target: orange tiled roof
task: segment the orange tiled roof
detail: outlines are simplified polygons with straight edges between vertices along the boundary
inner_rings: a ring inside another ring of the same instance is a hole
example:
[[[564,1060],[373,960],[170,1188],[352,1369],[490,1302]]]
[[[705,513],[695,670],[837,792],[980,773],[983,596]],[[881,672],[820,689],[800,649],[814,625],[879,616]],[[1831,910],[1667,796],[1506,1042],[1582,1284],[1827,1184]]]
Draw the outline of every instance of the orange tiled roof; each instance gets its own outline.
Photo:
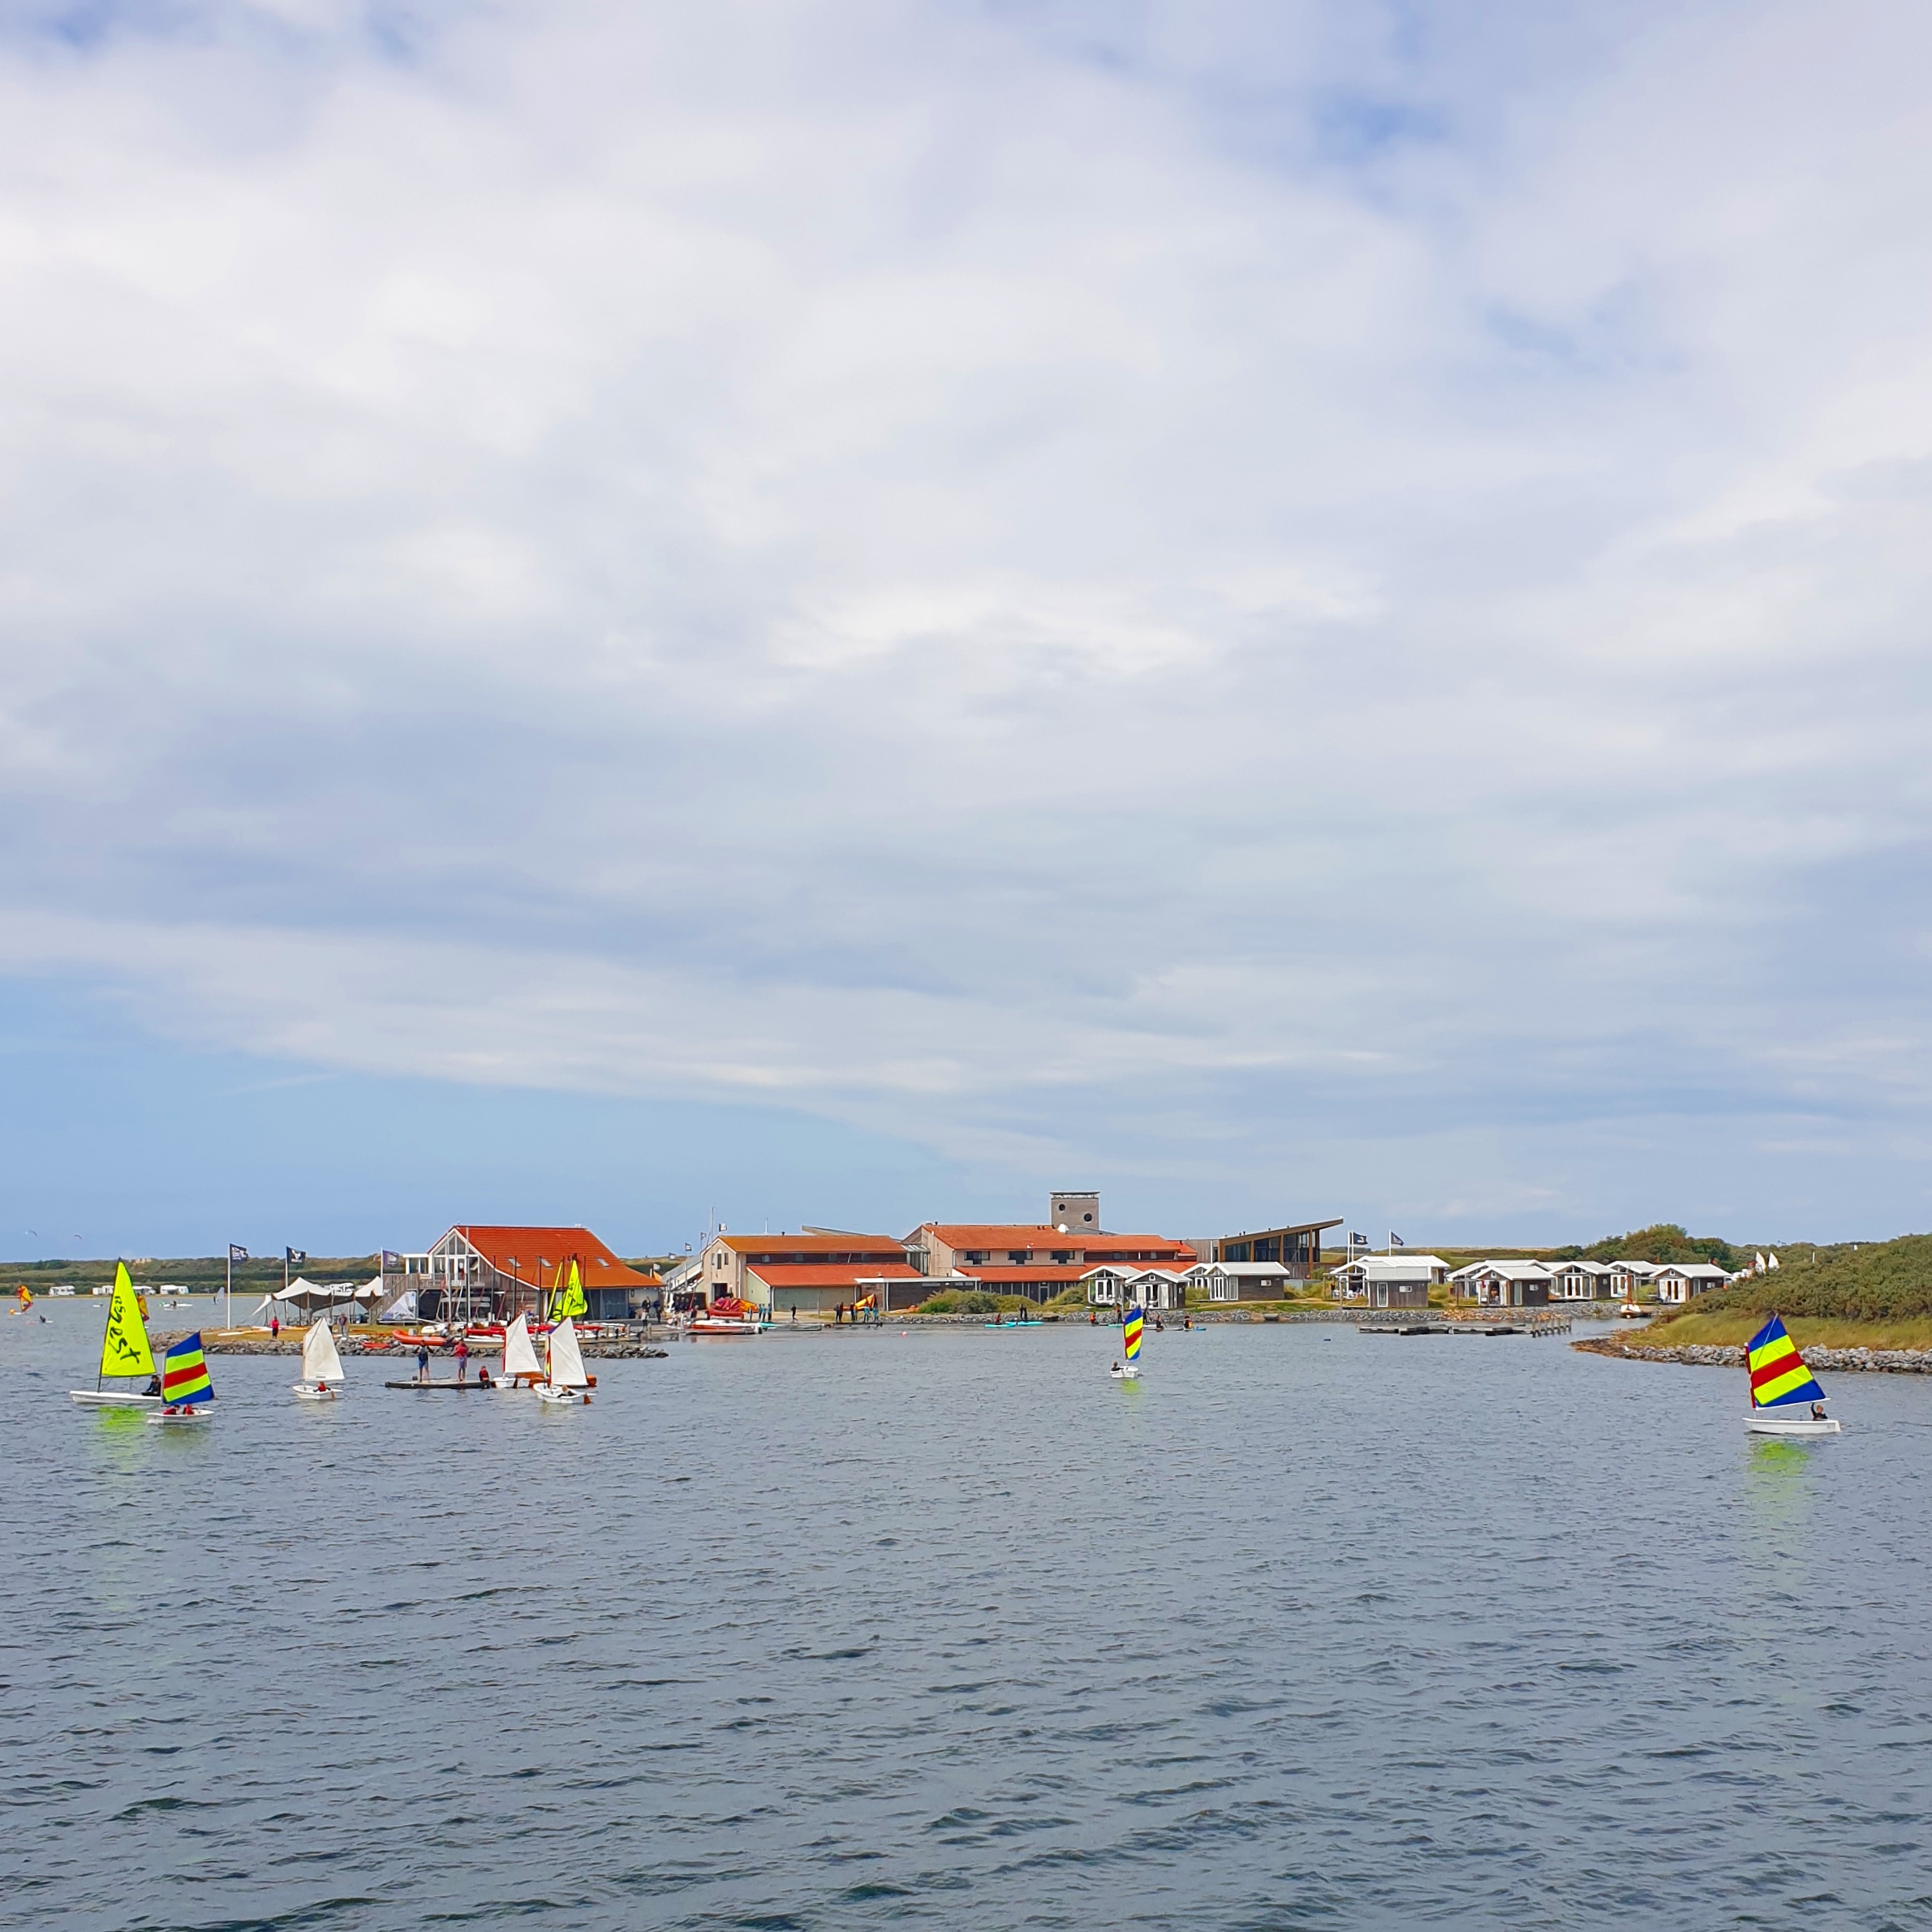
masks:
[[[893,1263],[826,1264],[751,1264],[747,1271],[770,1287],[823,1288],[854,1287],[862,1280],[884,1279],[894,1280],[920,1279],[917,1271],[901,1262]]]
[[[889,1236],[841,1234],[735,1234],[721,1235],[716,1238],[725,1246],[740,1254],[763,1252],[805,1254],[817,1254],[876,1252],[903,1260],[903,1243]]]
[[[583,1227],[487,1225],[457,1224],[453,1228],[501,1273],[548,1288],[554,1284],[557,1267],[577,1259],[584,1288],[654,1288],[662,1284],[658,1276],[642,1274],[629,1267],[599,1238]]]

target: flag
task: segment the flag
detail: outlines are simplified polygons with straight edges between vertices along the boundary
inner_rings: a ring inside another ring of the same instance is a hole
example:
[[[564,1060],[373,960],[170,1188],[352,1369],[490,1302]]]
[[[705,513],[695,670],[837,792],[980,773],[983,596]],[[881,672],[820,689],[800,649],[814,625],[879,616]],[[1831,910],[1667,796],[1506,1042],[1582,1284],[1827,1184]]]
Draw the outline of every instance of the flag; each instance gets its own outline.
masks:
[[[169,1405],[187,1405],[213,1400],[212,1385],[206,1366],[199,1331],[172,1345],[165,1353],[162,1367],[162,1397]]]
[[[231,1243],[229,1247],[229,1259],[230,1263],[237,1261],[247,1261],[249,1258],[249,1253],[246,1247]]]
[[[288,1265],[299,1268],[305,1264],[308,1258],[306,1251],[295,1250],[291,1247],[285,1247],[285,1261]]]
[[[402,1258],[398,1253],[385,1250],[381,1252],[381,1268],[383,1272],[400,1271]]]
[[[1143,1329],[1143,1312],[1137,1307],[1128,1310],[1124,1327],[1125,1357],[1130,1362],[1136,1360],[1140,1351]]]
[[[1746,1345],[1753,1405],[1759,1408],[1823,1400],[1823,1393],[1779,1317],[1774,1315]]]
[[[1352,1233],[1348,1238],[1350,1247],[1359,1246],[1365,1248],[1370,1246],[1368,1239],[1365,1235]]]
[[[117,1263],[115,1278],[103,1345],[100,1372],[105,1377],[153,1374],[154,1364],[142,1319],[140,1301],[123,1263]]]
[[[1390,1237],[1390,1245],[1392,1249],[1405,1245],[1401,1237],[1392,1231]]]

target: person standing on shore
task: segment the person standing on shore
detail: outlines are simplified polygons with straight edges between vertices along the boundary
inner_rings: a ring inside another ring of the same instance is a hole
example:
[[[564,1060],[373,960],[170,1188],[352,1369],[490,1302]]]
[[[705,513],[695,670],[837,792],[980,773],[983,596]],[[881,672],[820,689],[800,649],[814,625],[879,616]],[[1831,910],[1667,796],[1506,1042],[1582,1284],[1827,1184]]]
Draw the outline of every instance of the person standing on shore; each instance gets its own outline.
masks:
[[[279,1335],[279,1321],[278,1314],[272,1313],[270,1325],[271,1341],[278,1341]]]

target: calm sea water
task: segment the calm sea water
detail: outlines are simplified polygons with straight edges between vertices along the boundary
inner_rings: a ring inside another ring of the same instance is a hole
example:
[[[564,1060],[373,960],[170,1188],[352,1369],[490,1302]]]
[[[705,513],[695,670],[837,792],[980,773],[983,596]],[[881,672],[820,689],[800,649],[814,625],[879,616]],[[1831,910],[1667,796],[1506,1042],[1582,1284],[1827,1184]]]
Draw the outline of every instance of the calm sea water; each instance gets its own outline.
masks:
[[[1140,1386],[1107,1378],[1113,1336],[1082,1328],[866,1334],[677,1346],[666,1361],[606,1364],[595,1406],[550,1414],[531,1401],[388,1393],[375,1366],[351,1362],[352,1398],[329,1410],[295,1403],[293,1361],[217,1358],[219,1418],[199,1434],[73,1409],[61,1392],[90,1374],[99,1306],[0,1319],[4,1470],[0,1924],[202,1928],[497,1926],[739,1927],[1859,1926],[1932,1926],[1931,1384],[1906,1378],[1838,1378],[1844,1439],[1801,1448],[1746,1440],[1741,1375],[1606,1362],[1551,1341],[1370,1339],[1340,1327],[1271,1327],[1151,1336]]]

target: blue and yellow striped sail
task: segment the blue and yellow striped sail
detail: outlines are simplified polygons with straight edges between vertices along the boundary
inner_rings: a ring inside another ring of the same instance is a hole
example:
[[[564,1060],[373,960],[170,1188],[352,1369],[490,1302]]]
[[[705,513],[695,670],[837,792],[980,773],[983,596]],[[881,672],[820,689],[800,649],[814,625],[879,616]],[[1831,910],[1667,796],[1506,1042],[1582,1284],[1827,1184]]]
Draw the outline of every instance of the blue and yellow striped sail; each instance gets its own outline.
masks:
[[[1774,1315],[1747,1345],[1747,1360],[1753,1407],[1761,1408],[1822,1401],[1823,1393],[1779,1317]]]
[[[1125,1359],[1130,1363],[1137,1360],[1141,1348],[1143,1328],[1143,1313],[1137,1308],[1128,1310],[1124,1327],[1124,1343]]]
[[[199,1331],[172,1345],[166,1352],[162,1365],[162,1399],[166,1405],[179,1406],[212,1401],[212,1384],[206,1366]]]

